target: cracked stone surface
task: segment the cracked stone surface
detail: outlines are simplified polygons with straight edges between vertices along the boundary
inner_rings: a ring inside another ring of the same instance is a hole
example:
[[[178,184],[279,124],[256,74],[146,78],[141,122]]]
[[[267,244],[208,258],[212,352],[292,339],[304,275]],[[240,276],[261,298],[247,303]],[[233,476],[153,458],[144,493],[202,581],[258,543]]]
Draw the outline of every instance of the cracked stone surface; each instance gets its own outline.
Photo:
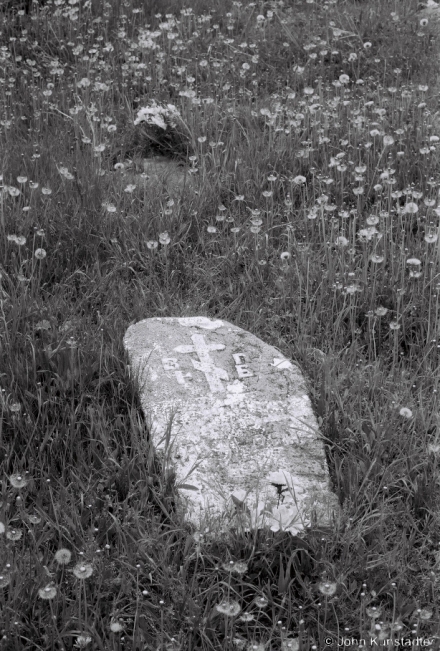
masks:
[[[190,193],[194,192],[196,185],[195,180],[188,166],[182,165],[177,162],[164,157],[157,156],[157,157],[135,161],[130,165],[127,164],[123,171],[119,170],[111,173],[116,182],[123,187],[132,183],[143,190],[155,191],[163,190],[174,198],[179,198],[186,191]]]
[[[231,527],[284,529],[298,535],[313,522],[322,526],[330,526],[339,509],[336,496],[332,493],[323,445],[302,374],[297,366],[276,349],[245,330],[225,321],[198,316],[181,318],[149,318],[129,327],[124,338],[124,345],[129,356],[132,371],[138,379],[142,407],[152,430],[153,443],[157,452],[175,470],[180,509],[199,532],[207,526],[206,515],[213,517],[220,533]],[[165,430],[172,412],[171,447],[166,444]]]

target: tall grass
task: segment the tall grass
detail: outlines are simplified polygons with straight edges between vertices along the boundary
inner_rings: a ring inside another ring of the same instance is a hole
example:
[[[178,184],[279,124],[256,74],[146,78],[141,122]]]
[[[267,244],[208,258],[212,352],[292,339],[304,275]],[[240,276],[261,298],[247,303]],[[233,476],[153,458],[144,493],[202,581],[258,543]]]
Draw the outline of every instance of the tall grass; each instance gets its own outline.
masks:
[[[178,1],[51,0],[21,10],[19,2],[3,4],[0,57],[1,64],[0,345],[0,456],[1,478],[0,541],[0,648],[9,651],[87,648],[97,650],[319,649],[355,646],[439,646],[440,531],[439,526],[439,253],[439,123],[436,118],[438,42],[429,22],[419,20],[416,2],[201,2],[185,7]],[[261,337],[298,362],[306,377],[324,438],[333,486],[341,505],[341,516],[331,531],[308,531],[297,538],[284,531],[231,532],[228,541],[216,540],[215,523],[200,537],[177,515],[174,479],[153,448],[121,341],[128,325],[148,316],[205,315],[229,320]],[[173,200],[157,186],[121,187],[121,168],[128,160],[158,153],[186,160],[196,188]],[[182,115],[173,132],[133,125],[138,110],[152,101],[174,105]]]

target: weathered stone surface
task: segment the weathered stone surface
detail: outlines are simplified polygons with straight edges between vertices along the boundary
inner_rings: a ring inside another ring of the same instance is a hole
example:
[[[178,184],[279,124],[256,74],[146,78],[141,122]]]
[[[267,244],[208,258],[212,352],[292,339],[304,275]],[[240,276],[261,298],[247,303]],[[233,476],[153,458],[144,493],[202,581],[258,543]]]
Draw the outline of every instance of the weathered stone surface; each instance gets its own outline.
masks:
[[[123,342],[130,358],[131,368],[139,382],[143,409],[152,427],[152,436],[156,451],[165,454],[165,433],[170,414],[176,410],[171,430],[172,447],[169,462],[175,471],[180,503],[186,518],[200,531],[207,527],[206,515],[214,516],[219,534],[242,523],[246,530],[266,527],[299,533],[312,522],[329,526],[338,509],[336,496],[329,490],[329,479],[323,446],[302,375],[297,367],[276,349],[248,332],[228,322],[201,317],[183,318],[149,318],[129,327]]]
[[[111,173],[115,182],[123,188],[130,184],[134,184],[141,189],[156,193],[164,191],[172,197],[178,199],[185,192],[194,193],[196,185],[194,178],[188,166],[181,165],[177,162],[163,157],[156,157],[152,158],[132,161],[131,165],[127,164],[123,170],[118,170]]]

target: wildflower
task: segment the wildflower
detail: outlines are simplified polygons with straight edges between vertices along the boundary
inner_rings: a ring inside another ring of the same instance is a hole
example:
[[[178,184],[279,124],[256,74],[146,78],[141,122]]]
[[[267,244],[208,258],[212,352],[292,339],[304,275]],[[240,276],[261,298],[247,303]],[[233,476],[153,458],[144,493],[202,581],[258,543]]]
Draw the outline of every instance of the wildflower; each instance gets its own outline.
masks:
[[[9,480],[12,486],[19,489],[25,487],[28,483],[28,482],[22,475],[18,474],[14,474],[9,477]]]
[[[367,616],[373,619],[377,618],[381,615],[382,609],[380,606],[372,606],[366,608],[366,612]]]
[[[242,562],[236,562],[230,561],[230,563],[228,564],[223,564],[223,568],[227,571],[236,573],[240,574],[244,574],[247,571],[248,567],[246,563]]]
[[[269,603],[268,599],[264,596],[259,596],[261,597],[256,597],[254,600],[254,604],[259,608],[265,608],[268,604]]]
[[[384,146],[389,146],[395,143],[393,136],[384,136],[383,141]]]
[[[18,530],[13,529],[11,530],[6,532],[6,538],[10,540],[15,541],[20,540],[22,537],[22,532]]]
[[[287,638],[281,642],[281,651],[298,651],[299,649],[299,638]]]
[[[159,235],[159,243],[163,245],[167,245],[169,244],[171,240],[168,234],[168,232],[164,232],[160,234]]]
[[[229,563],[225,563],[221,566],[227,571],[231,571],[234,566],[234,561],[230,560]]]
[[[52,599],[56,597],[57,591],[54,583],[52,582],[44,587],[44,588],[39,589],[38,592],[39,597],[45,600]]]
[[[404,213],[402,214],[416,214],[418,211],[418,207],[416,203],[414,202],[408,202],[404,207],[402,212]]]
[[[419,618],[426,621],[427,620],[431,619],[433,613],[432,609],[426,608],[418,610],[418,614]]]
[[[76,646],[80,648],[85,648],[92,640],[91,636],[85,635],[81,635],[76,638],[75,646]]]
[[[68,180],[73,180],[74,178],[74,176],[69,172],[67,168],[63,167],[58,167],[60,168],[57,168],[61,176],[62,176]]]
[[[247,622],[252,621],[256,618],[255,617],[252,613],[243,613],[239,619],[241,620],[239,621]]]
[[[68,549],[62,548],[56,552],[55,557],[56,562],[61,565],[64,565],[69,563],[71,559],[71,553]]]
[[[395,321],[391,321],[389,325],[390,329],[393,330],[397,330],[401,328],[401,327],[399,323]]]
[[[47,255],[45,250],[41,248],[37,248],[39,249],[36,249],[34,254],[37,259],[41,260],[45,258],[46,256]]]
[[[390,624],[391,631],[395,632],[396,631],[401,631],[403,628],[404,627],[401,621],[400,620],[396,620],[395,622]]]
[[[364,229],[360,229],[357,234],[358,239],[362,242],[371,241],[374,235],[378,233],[378,231],[374,226],[370,226],[370,227]]]
[[[305,177],[301,175],[298,175],[292,179],[292,181],[293,183],[298,185],[302,184],[306,182],[306,178]]]
[[[89,564],[83,563],[79,563],[74,567],[73,571],[73,575],[74,574],[76,578],[83,579],[89,578],[92,574],[93,573],[93,569],[91,565]]]
[[[2,572],[0,575],[0,588],[6,587],[10,583],[11,579],[11,574],[7,572]]]
[[[410,419],[412,416],[413,415],[411,410],[408,408],[402,407],[399,412],[400,415],[406,417],[404,418]]]
[[[235,601],[228,602],[226,599],[221,604],[217,604],[215,608],[218,612],[227,616],[236,616],[241,610],[240,605]]]
[[[119,632],[123,630],[123,626],[120,622],[115,620],[112,618],[110,626],[110,630],[113,632]]]
[[[321,582],[318,586],[319,591],[324,595],[327,596],[332,596],[336,593],[337,585],[336,583],[332,582],[333,583],[325,582],[327,583]]]
[[[438,455],[440,454],[440,443],[430,443],[432,444],[428,444],[428,451],[437,456]]]
[[[26,244],[26,238],[23,236],[8,236],[8,238],[6,238],[10,241],[15,241],[15,243],[19,246],[24,246],[22,245]]]
[[[356,292],[360,292],[362,291],[360,286],[356,283],[353,283],[353,284],[346,286],[343,293],[350,295],[352,295],[356,293]]]

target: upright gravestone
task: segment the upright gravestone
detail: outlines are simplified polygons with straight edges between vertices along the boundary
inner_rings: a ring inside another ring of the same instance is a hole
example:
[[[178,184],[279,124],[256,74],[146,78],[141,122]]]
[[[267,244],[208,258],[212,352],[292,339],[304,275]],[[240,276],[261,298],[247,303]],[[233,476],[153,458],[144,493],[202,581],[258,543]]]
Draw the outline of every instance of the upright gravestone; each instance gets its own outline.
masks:
[[[124,338],[124,344],[140,387],[142,407],[152,429],[152,436],[156,451],[166,455],[176,474],[179,503],[185,518],[201,532],[213,518],[219,534],[242,524],[245,530],[267,527],[275,531],[281,529],[298,534],[313,523],[329,527],[338,511],[337,497],[329,490],[329,478],[323,446],[302,375],[297,367],[277,350],[250,333],[230,323],[199,316],[186,318],[149,318],[129,327]],[[172,413],[171,448],[166,442],[165,432]]]

